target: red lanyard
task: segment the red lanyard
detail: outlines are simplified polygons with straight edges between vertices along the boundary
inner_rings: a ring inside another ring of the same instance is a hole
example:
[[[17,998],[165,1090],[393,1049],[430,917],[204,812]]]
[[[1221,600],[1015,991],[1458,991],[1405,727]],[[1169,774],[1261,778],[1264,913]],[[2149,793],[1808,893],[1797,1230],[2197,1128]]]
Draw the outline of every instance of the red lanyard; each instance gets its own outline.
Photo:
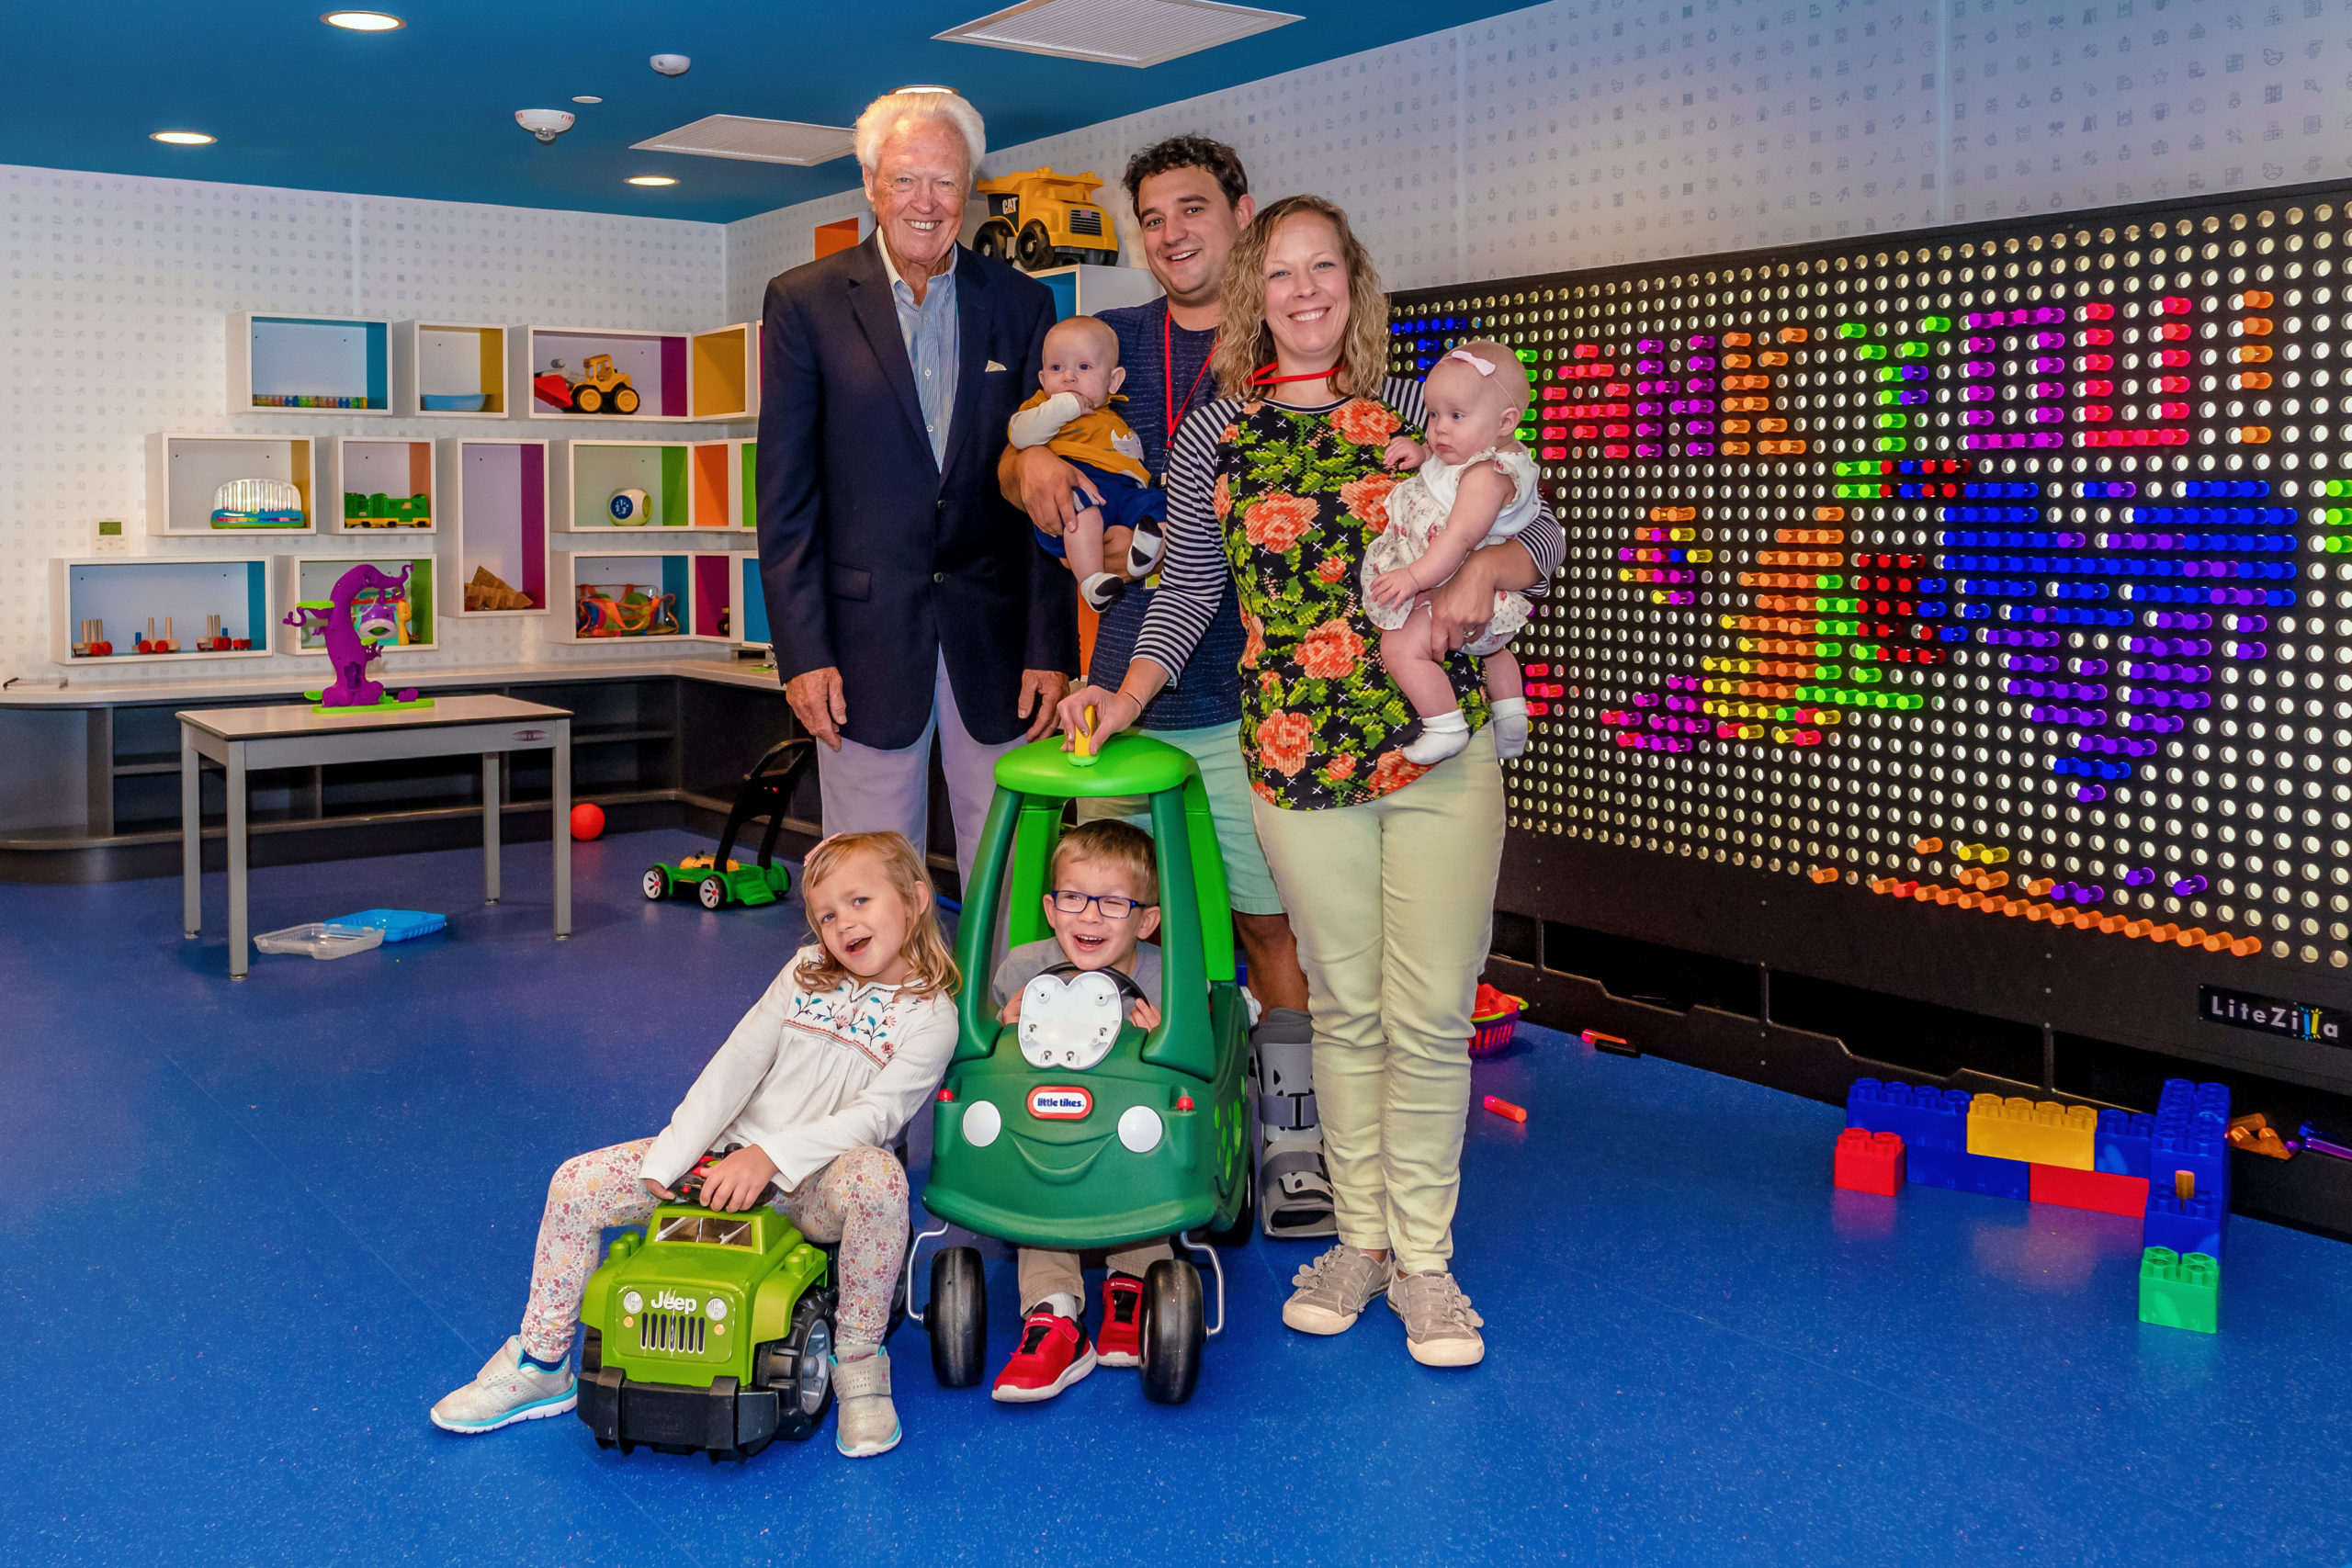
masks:
[[[1165,446],[1172,446],[1177,428],[1176,406],[1172,391],[1172,311],[1163,310],[1163,380],[1166,412],[1163,443]],[[1213,343],[1210,357],[1204,360],[1188,391],[1184,405],[1188,413],[1203,378],[1214,357],[1215,346]]]
[[[1325,371],[1276,376],[1269,373],[1277,368],[1277,361],[1260,368],[1253,376],[1250,383],[1251,387],[1265,387],[1289,383],[1329,380],[1336,373],[1336,367]]]

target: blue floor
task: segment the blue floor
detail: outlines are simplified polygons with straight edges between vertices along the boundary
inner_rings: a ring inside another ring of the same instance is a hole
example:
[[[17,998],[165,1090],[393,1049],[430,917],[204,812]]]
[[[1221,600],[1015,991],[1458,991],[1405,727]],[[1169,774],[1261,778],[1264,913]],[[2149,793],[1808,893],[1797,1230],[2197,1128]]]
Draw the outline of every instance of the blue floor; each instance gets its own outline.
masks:
[[[643,866],[708,842],[655,832],[579,846],[576,938],[549,942],[546,845],[509,849],[504,905],[481,908],[478,853],[458,852],[256,873],[255,931],[377,906],[449,910],[449,934],[330,963],[261,955],[247,983],[226,980],[222,879],[208,877],[208,940],[180,940],[176,881],[0,889],[0,1563],[1379,1563],[2318,1565],[2352,1562],[2352,1446],[2343,1371],[2352,1314],[2352,1248],[2252,1222],[2233,1225],[2220,1337],[2141,1326],[2133,1310],[2138,1222],[1916,1188],[1893,1201],[1830,1190],[1835,1110],[1658,1061],[1610,1059],[1538,1030],[1478,1083],[1530,1109],[1525,1127],[1473,1111],[1456,1267],[1487,1322],[1489,1360],[1467,1373],[1419,1369],[1385,1309],[1330,1341],[1284,1331],[1278,1304],[1312,1246],[1257,1243],[1228,1257],[1232,1318],[1188,1407],[1148,1405],[1128,1373],[1102,1371],[1053,1404],[1012,1408],[933,1385],[916,1330],[893,1342],[907,1441],[882,1460],[851,1464],[820,1440],[773,1448],[745,1466],[601,1450],[571,1416],[459,1439],[424,1418],[514,1327],[547,1175],[568,1154],[651,1132],[797,940],[799,912],[646,905],[636,888]],[[1013,1315],[1010,1268],[990,1270],[999,1358]]]

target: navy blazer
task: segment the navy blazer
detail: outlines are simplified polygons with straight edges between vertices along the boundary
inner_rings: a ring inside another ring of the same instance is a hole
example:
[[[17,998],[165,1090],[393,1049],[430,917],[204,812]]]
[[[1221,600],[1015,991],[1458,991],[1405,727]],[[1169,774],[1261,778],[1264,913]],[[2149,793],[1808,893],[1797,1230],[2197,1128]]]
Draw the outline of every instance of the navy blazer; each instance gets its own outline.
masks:
[[[841,670],[847,716],[843,735],[869,747],[900,749],[917,741],[931,716],[941,650],[962,721],[975,740],[1001,744],[1026,732],[1016,712],[1022,671],[1077,669],[1076,597],[1065,568],[1035,545],[1026,514],[1002,499],[995,478],[1010,417],[1036,388],[1045,335],[1056,318],[1051,292],[1015,269],[959,245],[955,265],[960,364],[944,467],[933,458],[877,237],[772,279],[764,301],[756,513],[762,574],[779,679],[833,665]]]

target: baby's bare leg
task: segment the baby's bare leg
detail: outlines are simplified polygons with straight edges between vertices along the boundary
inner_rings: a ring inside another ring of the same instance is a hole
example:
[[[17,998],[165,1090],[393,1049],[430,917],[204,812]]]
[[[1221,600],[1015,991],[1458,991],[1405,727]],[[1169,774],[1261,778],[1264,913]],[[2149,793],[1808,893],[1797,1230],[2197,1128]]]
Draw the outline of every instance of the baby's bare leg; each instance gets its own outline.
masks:
[[[1111,526],[1103,528],[1102,548],[1107,570],[1122,579],[1133,580],[1134,575],[1127,568],[1128,554],[1134,535],[1133,529],[1125,526]]]
[[[1074,525],[1064,535],[1063,543],[1066,562],[1074,575],[1082,582],[1105,570],[1106,534],[1101,509],[1090,507],[1079,514]]]
[[[1490,699],[1497,701],[1524,697],[1524,689],[1519,662],[1509,647],[1483,658],[1482,664],[1485,691]]]
[[[1514,654],[1507,648],[1486,657],[1483,662],[1485,688],[1489,699],[1498,758],[1508,760],[1522,755],[1529,739],[1530,720],[1520,665]]]
[[[1402,628],[1384,632],[1380,645],[1382,660],[1391,678],[1419,716],[1426,718],[1454,710],[1459,706],[1445,669],[1430,657],[1430,609],[1425,600],[1419,601]]]

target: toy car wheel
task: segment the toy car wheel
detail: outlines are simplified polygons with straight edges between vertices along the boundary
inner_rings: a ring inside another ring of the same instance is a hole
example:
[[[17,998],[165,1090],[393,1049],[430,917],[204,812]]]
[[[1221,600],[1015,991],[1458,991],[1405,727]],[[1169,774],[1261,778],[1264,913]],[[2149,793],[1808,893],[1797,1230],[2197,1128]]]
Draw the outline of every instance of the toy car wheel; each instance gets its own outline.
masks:
[[[943,1387],[960,1388],[977,1385],[983,1378],[986,1340],[986,1303],[984,1269],[978,1249],[965,1247],[944,1249],[934,1255],[931,1274],[931,1295],[925,1321],[930,1331],[933,1365],[936,1381]]]
[[[982,223],[974,239],[973,245],[978,254],[1011,264],[1014,261],[1017,243],[1016,231],[1011,222],[1001,217],[992,217]]]
[[[1141,1331],[1142,1387],[1147,1398],[1159,1404],[1181,1404],[1189,1401],[1196,1387],[1205,1334],[1204,1308],[1198,1272],[1189,1262],[1164,1259],[1152,1265],[1146,1279]]]
[[[714,874],[704,878],[697,885],[696,892],[698,900],[705,908],[714,910],[721,909],[729,900],[729,893],[726,882],[722,876]]]
[[[650,868],[644,874],[642,887],[645,897],[650,901],[659,901],[666,897],[670,891],[670,880],[662,866]]]
[[[1017,243],[1017,262],[1023,269],[1033,272],[1045,270],[1053,265],[1055,248],[1044,223],[1033,221],[1022,227]]]
[[[590,383],[582,383],[572,389],[572,408],[574,412],[585,414],[593,414],[602,412],[605,404],[605,395],[602,389]]]
[[[797,1305],[787,1338],[764,1346],[758,1361],[760,1387],[775,1390],[778,1398],[778,1418],[775,1438],[788,1441],[804,1441],[820,1427],[832,1401],[833,1302],[830,1292],[806,1294]]]
[[[620,387],[611,394],[609,412],[624,415],[634,414],[640,406],[640,396],[633,387]]]
[[[600,1330],[592,1327],[584,1329],[581,1364],[581,1375],[583,1379],[592,1377],[602,1370],[602,1336]]]

